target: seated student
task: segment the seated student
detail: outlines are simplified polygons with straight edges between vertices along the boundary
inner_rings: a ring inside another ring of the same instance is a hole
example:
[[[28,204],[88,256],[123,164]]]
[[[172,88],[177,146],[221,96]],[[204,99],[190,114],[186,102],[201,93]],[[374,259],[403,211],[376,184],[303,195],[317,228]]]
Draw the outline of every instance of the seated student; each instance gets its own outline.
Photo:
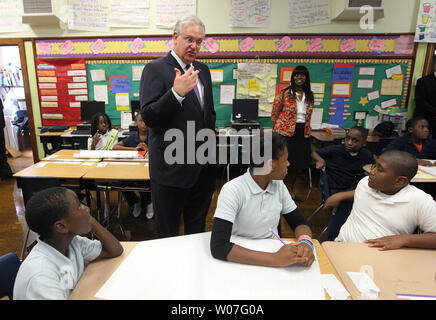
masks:
[[[395,131],[395,127],[393,122],[391,121],[384,121],[376,125],[376,126],[373,130],[373,135],[382,138],[390,138],[397,137],[398,135],[399,134]]]
[[[300,264],[308,267],[314,262],[313,245],[311,238],[311,230],[303,216],[295,204],[282,180],[287,173],[288,161],[288,153],[285,139],[276,133],[272,133],[272,158],[266,160],[259,166],[252,164],[245,174],[226,183],[222,188],[218,198],[214,219],[210,244],[212,256],[218,259],[241,263],[268,266],[288,266],[294,264]],[[253,239],[268,238],[272,236],[271,229],[277,233],[277,229],[280,218],[281,213],[295,232],[295,237],[300,240],[298,244],[289,244],[282,246],[276,253],[270,253],[251,250],[230,242],[230,238],[232,234]],[[260,150],[263,150],[264,143],[270,143],[269,138],[261,138]]]
[[[374,156],[370,151],[365,148],[368,131],[362,127],[352,127],[346,134],[345,140],[344,144],[336,145],[331,145],[324,148],[313,151],[311,155],[316,164],[318,170],[325,168],[330,195],[355,188],[359,174],[363,174],[363,166],[367,164],[374,163]],[[331,215],[328,224],[326,236],[326,241],[332,241],[337,237],[339,230],[350,214],[352,207],[352,201],[343,201],[335,213]]]
[[[118,142],[118,130],[112,129],[112,125],[110,119],[108,115],[104,113],[97,113],[92,117],[91,124],[91,136],[88,140],[88,150],[111,150],[114,145]]]
[[[144,122],[140,113],[138,113],[136,117],[136,124],[138,128],[137,132],[133,133],[113,146],[112,150],[143,150],[148,151],[148,127]],[[153,209],[152,209],[150,193],[140,192],[140,200],[135,193],[136,192],[123,192],[129,207],[133,208],[132,213],[135,218],[139,216],[141,212],[142,208],[148,207],[147,208],[146,218],[151,219],[153,216]]]
[[[46,189],[35,194],[27,203],[25,214],[26,221],[30,229],[39,234],[38,242],[21,265],[15,281],[13,296],[14,300],[41,299],[54,299],[59,300],[68,298],[84,271],[84,265],[98,258],[107,258],[116,257],[122,254],[123,248],[117,239],[91,216],[88,207],[80,203],[75,193],[71,190],[61,187],[55,187]],[[92,240],[79,236],[89,233],[93,233],[99,240]]]
[[[399,137],[392,141],[385,149],[385,151],[394,150],[406,151],[416,157],[419,165],[426,166],[434,166],[431,162],[422,159],[436,159],[436,142],[429,133],[429,125],[427,120],[422,117],[413,117],[406,122],[406,127],[407,133],[405,136]]]
[[[416,159],[409,153],[402,151],[387,151],[381,155],[371,169],[370,175],[362,179],[355,190],[338,193],[330,197],[326,202],[325,207],[336,209],[341,201],[354,198],[353,208],[349,217],[342,227],[338,236],[334,241],[353,242],[363,242],[368,243],[373,247],[378,247],[382,250],[396,249],[403,247],[436,248],[436,202],[427,194],[421,190],[409,184],[410,180],[415,176],[418,166]],[[413,234],[418,227],[424,234]]]

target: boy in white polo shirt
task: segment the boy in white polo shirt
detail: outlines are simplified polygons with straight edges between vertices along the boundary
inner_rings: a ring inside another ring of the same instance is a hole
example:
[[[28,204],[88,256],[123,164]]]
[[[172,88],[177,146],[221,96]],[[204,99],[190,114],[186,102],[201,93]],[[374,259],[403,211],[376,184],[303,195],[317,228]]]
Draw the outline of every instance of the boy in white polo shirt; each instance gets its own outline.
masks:
[[[45,300],[63,300],[68,298],[84,271],[84,265],[98,258],[107,258],[119,256],[123,252],[123,248],[116,238],[90,215],[89,208],[80,203],[75,193],[71,190],[61,187],[53,187],[37,193],[27,202],[25,215],[27,223],[30,229],[39,234],[38,242],[21,265],[15,281],[13,296],[14,300],[28,300],[32,299]],[[91,232],[100,240],[92,240],[79,236]]]
[[[282,180],[287,175],[288,159],[288,153],[285,139],[276,133],[272,133],[272,137],[261,136],[260,143],[260,150],[263,150],[264,143],[272,143],[272,159],[265,159],[263,163],[257,166],[252,164],[245,174],[228,182],[222,187],[217,203],[217,207],[215,212],[210,245],[211,252],[214,258],[235,262],[267,266],[287,266],[297,263],[308,267],[314,262],[312,235],[310,228],[295,204]],[[253,239],[268,238],[272,236],[271,229],[276,233],[280,218],[282,213],[295,233],[295,237],[299,239],[299,244],[286,244],[274,253],[270,253],[250,250],[230,242],[230,238],[232,234]]]
[[[382,250],[397,249],[403,247],[436,248],[436,203],[431,196],[416,187],[409,184],[410,180],[416,175],[418,167],[417,161],[411,154],[401,151],[387,151],[380,156],[372,167],[369,176],[362,179],[355,190],[338,193],[328,198],[324,207],[336,209],[341,201],[354,198],[353,208],[348,218],[335,241],[352,242],[364,242],[373,247],[378,247]],[[425,233],[417,234],[412,233],[418,228]]]

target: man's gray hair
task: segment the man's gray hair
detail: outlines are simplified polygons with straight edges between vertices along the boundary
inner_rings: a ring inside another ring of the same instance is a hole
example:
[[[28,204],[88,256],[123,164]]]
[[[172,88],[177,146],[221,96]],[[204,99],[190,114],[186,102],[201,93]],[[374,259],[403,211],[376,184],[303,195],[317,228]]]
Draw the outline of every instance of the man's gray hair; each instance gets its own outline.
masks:
[[[204,23],[196,16],[194,15],[186,15],[178,20],[175,25],[174,30],[177,34],[181,34],[184,27],[188,25],[198,25],[202,27],[203,31],[204,34],[206,32]]]

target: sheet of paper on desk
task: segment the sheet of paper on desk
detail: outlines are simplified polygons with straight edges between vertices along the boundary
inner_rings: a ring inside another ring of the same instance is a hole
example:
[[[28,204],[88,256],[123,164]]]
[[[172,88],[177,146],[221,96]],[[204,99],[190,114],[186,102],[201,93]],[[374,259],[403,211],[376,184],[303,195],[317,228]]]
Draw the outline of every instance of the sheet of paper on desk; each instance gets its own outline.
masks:
[[[436,177],[436,167],[431,167],[421,166],[420,164],[419,169],[431,175]],[[433,162],[435,161],[433,160],[427,160]]]
[[[333,301],[334,300],[345,300],[350,296],[349,292],[345,289],[338,279],[332,274],[322,274],[321,276],[324,289],[325,289]]]
[[[82,150],[78,153],[74,153],[74,158],[117,158],[121,159],[125,158],[127,158],[125,159],[138,157],[138,151],[113,150]]]
[[[105,299],[139,299],[154,300],[158,299],[173,300],[203,300],[207,299],[230,300],[238,299],[242,300],[261,299],[269,300],[298,299],[325,299],[318,263],[316,259],[311,267],[293,266],[285,268],[272,268],[234,263],[218,260],[212,257],[210,251],[210,232],[191,235],[144,241],[138,244],[135,248],[97,293],[95,297]],[[279,241],[267,239],[255,240],[249,240],[238,237],[232,237],[231,241],[253,249],[273,252],[278,250],[282,245]]]

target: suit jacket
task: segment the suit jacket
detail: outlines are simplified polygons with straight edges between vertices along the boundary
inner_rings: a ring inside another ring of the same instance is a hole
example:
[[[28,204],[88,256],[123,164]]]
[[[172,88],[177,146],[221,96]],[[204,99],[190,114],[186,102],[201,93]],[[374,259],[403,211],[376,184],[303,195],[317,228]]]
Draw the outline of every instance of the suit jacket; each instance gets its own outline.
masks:
[[[0,129],[5,128],[5,123],[3,109],[3,104],[1,98],[0,99]],[[3,132],[2,133],[3,135]]]
[[[433,116],[436,116],[436,76],[432,73],[417,80],[415,95],[415,99],[416,107],[414,113],[415,116],[420,116],[424,117],[428,119],[433,119]]]
[[[204,128],[215,130],[216,113],[214,109],[210,71],[206,65],[197,61],[192,62],[196,70],[200,69],[199,77],[204,87],[204,104],[202,108],[193,89],[186,95],[181,106],[171,90],[175,77],[174,68],[178,68],[183,74],[184,71],[174,57],[169,52],[166,56],[153,61],[145,66],[142,74],[140,86],[140,101],[142,118],[149,127],[150,178],[163,185],[181,188],[191,188],[197,181],[202,167],[199,163],[187,164],[187,144],[195,142],[195,137],[188,137],[187,130],[187,122],[192,120],[195,124],[195,133]],[[173,141],[164,141],[165,132],[171,129],[178,129],[183,133],[184,141],[184,164],[167,164],[164,159],[165,148],[170,145]],[[195,143],[196,150],[201,143]]]

